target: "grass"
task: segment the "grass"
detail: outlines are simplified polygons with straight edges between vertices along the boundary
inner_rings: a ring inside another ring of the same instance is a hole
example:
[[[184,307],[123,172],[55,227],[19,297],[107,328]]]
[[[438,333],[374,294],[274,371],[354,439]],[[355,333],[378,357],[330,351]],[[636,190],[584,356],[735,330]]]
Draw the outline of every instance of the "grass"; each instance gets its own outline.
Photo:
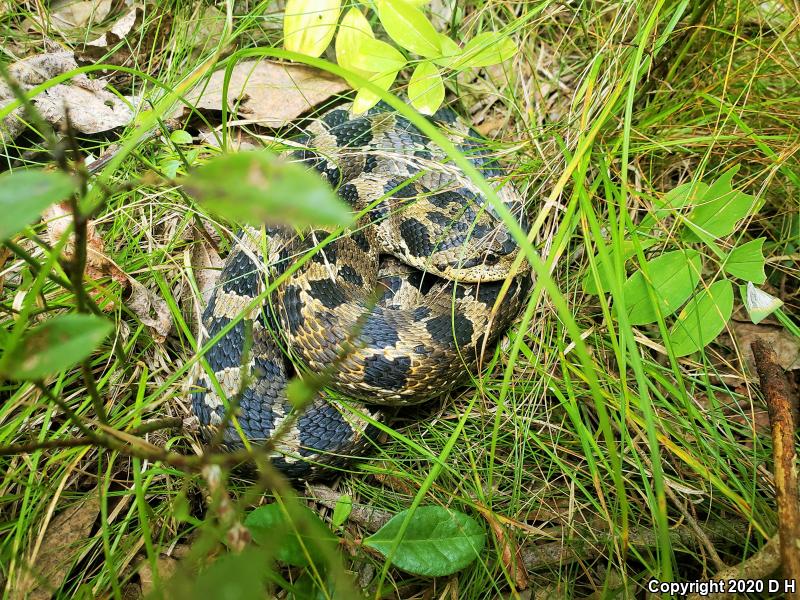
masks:
[[[613,306],[622,303],[622,243],[657,198],[684,181],[709,181],[737,165],[736,185],[759,197],[759,210],[741,225],[726,247],[764,236],[769,290],[784,301],[784,314],[797,326],[800,165],[797,22],[789,3],[733,1],[630,3],[503,3],[480,0],[459,4],[442,23],[463,40],[485,30],[505,30],[519,42],[520,54],[501,68],[452,75],[447,82],[454,108],[469,116],[473,97],[485,101],[471,119],[497,124],[491,144],[512,168],[511,177],[531,201],[538,279],[526,311],[470,385],[438,403],[404,411],[391,425],[395,433],[372,456],[337,481],[337,490],[393,515],[417,503],[445,505],[485,520],[490,542],[480,559],[452,577],[433,580],[403,574],[354,543],[344,567],[383,580],[385,597],[517,598],[519,582],[492,527],[499,523],[524,559],[530,586],[558,596],[628,597],[640,592],[650,577],[688,581],[713,575],[721,562],[734,565],[758,550],[776,529],[770,438],[755,416],[764,409],[757,384],[729,330],[692,358],[676,359],[658,332],[669,324],[633,328]],[[165,341],[160,342],[128,309],[119,284],[88,283],[113,321],[127,360],[119,363],[106,346],[92,356],[91,366],[112,427],[123,431],[153,418],[188,414],[182,387],[194,349],[193,323],[198,285],[189,259],[200,242],[199,223],[209,222],[227,247],[231,227],[213,221],[177,189],[140,178],[177,154],[164,140],[141,140],[149,126],[168,116],[164,90],[185,90],[187,79],[211,66],[207,59],[225,48],[280,46],[280,14],[266,2],[237,4],[227,34],[205,38],[196,24],[201,15],[222,32],[224,13],[202,12],[202,3],[172,2],[172,25],[155,47],[144,36],[128,40],[136,58],[126,84],[153,102],[156,109],[120,135],[121,157],[99,177],[117,188],[94,221],[110,256],[120,268],[161,298],[175,326]],[[171,466],[93,448],[61,448],[0,457],[0,577],[5,597],[14,597],[30,574],[61,558],[58,597],[121,597],[142,591],[142,563],[165,579],[172,564],[163,557],[194,551],[196,560],[221,553],[215,537],[226,528],[217,500],[206,506],[207,481]],[[0,446],[75,435],[64,415],[33,384],[5,381],[1,387]],[[34,322],[46,312],[75,306],[74,295],[36,275],[19,259],[8,256],[0,267],[2,328],[5,336],[21,315]],[[12,5],[0,19],[7,63],[43,49],[41,34],[29,35],[21,25],[36,15]],[[70,548],[48,557],[48,530],[67,507],[81,507],[89,522]],[[81,373],[76,368],[47,383],[51,392],[85,418],[95,415]],[[616,264],[619,278],[605,297],[588,296],[582,291],[583,276],[597,270],[595,252],[602,239]],[[41,165],[41,139],[29,132],[3,148],[3,169]],[[148,442],[187,452],[195,441],[191,434],[148,433]],[[253,479],[235,473],[227,487],[233,497],[244,497]],[[51,253],[30,244],[33,258],[59,273]],[[96,155],[112,143],[101,136],[84,142]],[[682,246],[676,227],[661,232],[673,245]],[[707,534],[677,538],[693,522]],[[544,560],[551,543],[564,550],[553,561]],[[350,524],[344,536],[352,540],[367,534]],[[706,286],[717,275],[704,272]]]

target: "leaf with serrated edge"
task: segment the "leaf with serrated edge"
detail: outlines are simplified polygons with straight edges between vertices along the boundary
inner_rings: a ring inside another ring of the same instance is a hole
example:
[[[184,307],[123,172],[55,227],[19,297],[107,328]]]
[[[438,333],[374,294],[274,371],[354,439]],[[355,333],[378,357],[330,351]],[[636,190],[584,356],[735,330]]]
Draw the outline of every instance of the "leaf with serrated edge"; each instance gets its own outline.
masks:
[[[16,346],[6,352],[0,364],[0,373],[6,377],[19,380],[39,380],[70,368],[87,358],[113,330],[113,325],[107,320],[93,315],[73,314],[63,314],[52,318],[28,332]]]
[[[284,49],[314,57],[320,56],[325,50],[333,38],[341,7],[341,0],[288,0],[285,7],[284,28]]]
[[[421,11],[405,0],[378,0],[377,5],[379,18],[389,36],[400,46],[416,54],[429,58],[440,56],[442,51],[439,41],[439,35],[433,26]]]
[[[762,249],[765,238],[758,238],[736,247],[729,254],[723,266],[724,271],[730,275],[753,283],[762,284],[766,279],[766,275],[764,270],[765,262]]]
[[[473,519],[467,515],[438,506],[423,506],[416,509],[411,517],[403,537],[397,545],[390,559],[395,566],[410,573],[425,576],[444,576],[449,575],[465,567],[478,557],[485,544],[486,535],[482,527]],[[396,538],[406,518],[408,511],[404,511],[396,515],[377,532],[364,541],[365,545],[376,549],[386,557],[394,546]]]
[[[733,288],[730,280],[724,279],[714,283],[695,296],[680,313],[669,334],[675,356],[685,356],[699,350],[715,339],[724,328],[731,315],[733,307]]]
[[[71,195],[77,188],[76,182],[69,176],[59,171],[46,171],[38,169],[29,169],[0,174],[0,223],[0,241],[7,239],[38,219],[44,209],[52,204],[63,200]]]
[[[237,223],[246,222],[258,225],[264,222],[299,226],[308,225],[347,225],[353,219],[349,207],[336,195],[328,184],[311,172],[297,164],[287,162],[265,150],[222,155],[212,159],[191,173],[182,182],[188,192],[196,198],[208,209]]]
[[[254,540],[262,546],[274,551],[277,559],[294,566],[302,567],[309,565],[309,556],[315,564],[324,562],[325,552],[320,549],[320,545],[326,545],[331,552],[336,548],[337,540],[333,533],[329,530],[314,511],[304,506],[297,506],[296,510],[303,515],[303,527],[296,531],[282,507],[277,502],[256,508],[245,518],[244,524],[250,531]]]
[[[697,251],[689,249],[669,252],[647,262],[646,270],[653,286],[653,293],[659,304],[660,314],[664,317],[671,315],[686,301],[700,280],[701,258]],[[656,309],[652,304],[643,270],[638,270],[622,285],[625,298],[625,307],[632,325],[640,325],[654,322],[658,319]]]
[[[409,82],[408,91],[408,96],[412,105],[423,114],[431,115],[437,110],[444,100],[445,92],[444,86],[441,75],[435,65],[428,60],[419,64],[415,69]]]

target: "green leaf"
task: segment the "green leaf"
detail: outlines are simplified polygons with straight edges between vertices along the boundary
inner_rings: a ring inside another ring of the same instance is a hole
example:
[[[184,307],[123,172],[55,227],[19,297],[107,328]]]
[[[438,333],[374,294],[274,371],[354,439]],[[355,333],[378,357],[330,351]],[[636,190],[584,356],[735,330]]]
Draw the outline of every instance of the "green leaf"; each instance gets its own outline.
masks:
[[[424,506],[416,509],[411,517],[404,536],[395,549],[391,559],[395,566],[409,573],[426,576],[447,576],[465,567],[478,557],[485,543],[485,532],[475,520],[467,515],[438,506]],[[404,511],[395,516],[373,535],[364,540],[364,544],[377,550],[387,557],[393,547],[408,512]]]
[[[7,351],[0,362],[0,374],[11,379],[38,380],[70,368],[87,358],[113,330],[113,324],[105,319],[91,315],[77,314],[62,314],[49,320],[27,332],[16,346]]]
[[[456,62],[461,55],[462,51],[458,44],[448,36],[440,33],[439,36],[439,42],[441,49],[441,56],[434,58],[433,61],[437,65],[450,68],[449,67]]]
[[[380,101],[380,96],[365,88],[360,88],[354,100],[352,110],[354,114],[361,114],[376,104]],[[378,86],[384,90],[388,90],[398,75],[397,71],[386,73],[376,74],[369,78],[371,82]]]
[[[0,231],[0,241],[8,239],[39,218],[43,210],[55,202],[61,201],[73,194],[77,187],[75,181],[69,176],[59,171],[46,171],[39,169],[28,169],[0,174]]]
[[[170,139],[173,143],[178,144],[184,145],[191,144],[193,141],[192,135],[185,130],[181,129],[175,129],[170,135]]]
[[[389,36],[400,46],[418,55],[430,58],[440,56],[442,51],[439,41],[439,35],[431,23],[420,10],[404,0],[378,0],[377,5],[379,18]]]
[[[341,0],[287,0],[285,9],[284,26],[284,49],[315,57],[321,56],[333,38],[341,7]]]
[[[428,61],[420,63],[415,69],[409,82],[408,91],[408,96],[412,105],[423,114],[432,115],[441,105],[444,99],[445,94],[445,90],[441,75],[435,65]]]
[[[690,249],[672,251],[646,262],[646,269],[651,281],[654,295],[658,302],[661,315],[665,317],[675,312],[689,297],[699,281],[702,262],[699,252]],[[656,308],[651,301],[646,280],[643,271],[639,270],[629,277],[623,286],[625,301],[625,307],[632,325],[640,325],[654,322],[658,319]]]
[[[274,551],[277,559],[294,566],[302,567],[310,564],[309,557],[316,564],[324,564],[325,545],[329,552],[334,552],[338,542],[336,537],[312,510],[300,504],[295,509],[304,516],[293,527],[280,504],[274,503],[256,508],[246,517],[244,524],[250,531],[254,540],[259,544]]]
[[[737,222],[749,214],[755,203],[755,198],[751,195],[732,189],[731,182],[739,167],[729,170],[713,183],[709,187],[703,195],[697,199],[697,205],[687,217],[686,225],[688,229],[685,234],[686,239],[697,241],[707,238],[714,239],[728,235],[734,231]]]
[[[714,283],[695,296],[680,313],[670,332],[670,339],[672,343],[672,349],[676,356],[685,356],[702,348],[712,341],[724,328],[731,315],[733,307],[733,288],[730,280],[724,279]]]
[[[186,190],[209,210],[238,223],[245,222],[260,225],[264,223],[299,225],[348,225],[353,218],[349,207],[337,196],[326,182],[300,165],[286,162],[266,151],[254,151],[222,155],[212,159],[188,175],[183,181]]]
[[[341,526],[347,519],[351,513],[353,504],[352,502],[352,498],[346,495],[341,495],[336,502],[332,516],[332,523],[337,527]]]
[[[335,42],[335,49],[337,62],[343,68],[354,72],[362,77],[369,78],[369,72],[355,66],[352,59],[361,52],[361,43],[366,38],[374,38],[374,34],[369,23],[362,13],[358,8],[353,7],[345,14],[339,27]],[[357,87],[353,82],[348,79],[348,83],[353,87]]]
[[[709,187],[706,183],[699,182],[688,182],[674,188],[668,192],[659,200],[654,201],[654,215],[658,218],[662,218],[688,205],[696,205],[699,199],[704,197]]]
[[[742,296],[743,302],[752,322],[756,325],[783,305],[781,300],[756,287],[750,281],[744,286],[740,286],[740,292]]]
[[[261,549],[247,548],[243,552],[236,554],[225,554],[219,558],[199,575],[194,583],[192,592],[184,597],[188,598],[204,598],[226,600],[263,600],[266,596],[265,583],[271,568],[268,556]]]
[[[611,264],[608,267],[599,253],[595,255],[595,261],[597,268],[600,281],[600,287],[604,292],[608,293],[610,289],[610,276],[614,267],[613,262],[613,247],[610,245],[606,245],[606,254]],[[596,285],[594,276],[590,269],[583,279],[583,288],[585,293],[592,295],[598,295],[600,291]],[[636,248],[631,240],[623,240],[622,245],[622,250],[623,254],[622,259],[623,265],[630,258],[636,254]],[[644,238],[638,241],[643,251],[656,244],[656,240]]]
[[[765,262],[762,249],[765,238],[758,238],[734,248],[727,257],[723,266],[723,270],[730,275],[755,283],[762,284],[766,279],[766,275],[764,270]]]
[[[495,32],[484,32],[476,36],[467,43],[461,56],[453,64],[454,69],[469,67],[484,67],[502,62],[514,56],[518,50],[517,45],[509,36]]]
[[[358,51],[352,58],[352,63],[356,68],[373,73],[379,73],[396,72],[405,66],[406,60],[402,53],[388,43],[368,37],[364,37],[361,42]]]

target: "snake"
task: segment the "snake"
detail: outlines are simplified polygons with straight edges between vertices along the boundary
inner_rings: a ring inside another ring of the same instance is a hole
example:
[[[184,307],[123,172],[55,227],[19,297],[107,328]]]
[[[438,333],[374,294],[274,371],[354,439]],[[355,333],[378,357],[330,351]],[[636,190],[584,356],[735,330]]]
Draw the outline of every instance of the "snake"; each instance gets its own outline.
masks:
[[[381,425],[396,407],[432,401],[463,384],[492,345],[517,317],[531,282],[530,267],[517,257],[521,249],[497,211],[468,176],[448,159],[445,152],[408,119],[382,102],[365,112],[356,115],[351,104],[340,105],[310,120],[288,157],[305,165],[329,183],[359,218],[338,237],[332,228],[310,227],[303,230],[284,224],[246,225],[235,235],[217,283],[201,318],[199,345],[216,340],[194,368],[191,406],[205,437],[233,450],[246,445],[267,446],[272,465],[293,479],[314,479],[342,468],[381,443]],[[525,231],[527,222],[525,201],[480,136],[448,107],[427,117],[492,185],[502,202]]]

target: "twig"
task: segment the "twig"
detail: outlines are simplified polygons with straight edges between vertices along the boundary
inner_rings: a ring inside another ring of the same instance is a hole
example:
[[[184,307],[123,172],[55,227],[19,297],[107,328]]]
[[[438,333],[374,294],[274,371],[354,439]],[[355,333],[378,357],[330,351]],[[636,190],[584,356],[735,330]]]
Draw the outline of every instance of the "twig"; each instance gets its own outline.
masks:
[[[0,447],[0,456],[27,454],[38,450],[51,449],[59,449],[90,446],[97,443],[96,438],[88,437],[77,437],[79,438],[60,439],[40,441],[28,443],[9,445]],[[127,433],[138,436],[164,429],[175,429],[181,427],[183,422],[182,419],[176,417],[154,420],[143,424],[139,427],[133,429]]]
[[[780,550],[783,578],[797,581],[800,577],[800,500],[797,476],[797,454],[795,446],[795,427],[788,383],[782,369],[777,363],[774,353],[771,347],[761,339],[756,339],[751,345],[760,382],[761,389],[767,403],[772,434],[773,447],[774,475],[780,539]],[[787,597],[800,598],[800,589]]]
[[[715,574],[713,579],[726,581],[730,579],[738,579],[742,578],[753,579],[763,579],[775,572],[780,565],[780,546],[779,535],[776,534],[757,552],[741,563],[722,570]],[[712,593],[702,596],[695,594],[690,594],[685,600],[724,600],[731,597],[731,593]]]
[[[568,563],[580,561],[590,561],[602,555],[605,551],[605,544],[612,535],[606,532],[599,536],[595,531],[586,531],[586,536],[581,536],[580,532],[571,531],[563,533],[566,538],[580,536],[586,541],[579,545],[572,545],[565,541],[526,544],[522,549],[522,559],[527,571],[544,570]],[[748,533],[746,524],[721,522],[706,525],[706,535],[709,540],[721,542],[735,537],[740,538]],[[656,534],[651,528],[635,528],[630,530],[628,543],[629,547],[640,549],[656,547],[660,543]],[[695,547],[698,543],[697,535],[690,527],[682,526],[669,530],[671,546]],[[589,536],[594,536],[597,541],[590,541]]]
[[[347,519],[371,532],[376,531],[392,518],[393,514],[370,505],[353,503],[351,511]],[[307,485],[307,489],[312,499],[319,504],[330,509],[334,509],[342,493],[336,491],[325,485]]]

